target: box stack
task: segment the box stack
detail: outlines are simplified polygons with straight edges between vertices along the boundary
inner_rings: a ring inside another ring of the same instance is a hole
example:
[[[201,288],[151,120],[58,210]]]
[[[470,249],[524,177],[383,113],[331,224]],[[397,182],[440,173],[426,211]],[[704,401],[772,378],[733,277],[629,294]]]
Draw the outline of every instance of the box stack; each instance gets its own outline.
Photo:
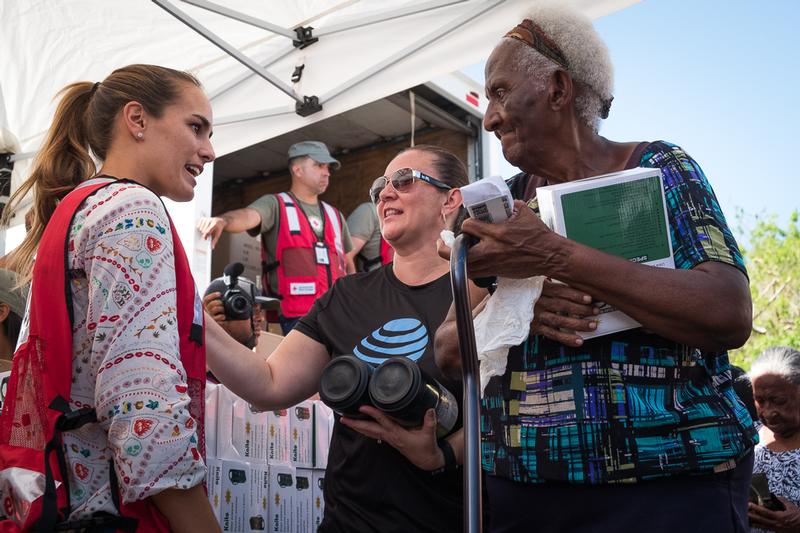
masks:
[[[0,409],[1,409],[4,401],[7,389],[8,381],[10,377],[10,371],[5,372],[0,372]]]
[[[316,531],[324,511],[322,489],[334,414],[320,401],[306,401],[287,409],[257,413],[242,399],[223,386],[208,384],[206,394],[207,487],[209,499],[223,531],[237,533],[268,531],[275,533],[303,533]]]

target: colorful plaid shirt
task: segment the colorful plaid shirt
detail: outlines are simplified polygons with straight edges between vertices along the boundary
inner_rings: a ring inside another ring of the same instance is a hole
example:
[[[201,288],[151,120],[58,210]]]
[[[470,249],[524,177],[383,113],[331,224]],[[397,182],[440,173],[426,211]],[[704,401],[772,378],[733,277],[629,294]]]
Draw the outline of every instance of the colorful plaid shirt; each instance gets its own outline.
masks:
[[[665,339],[639,328],[588,340],[577,349],[534,334],[525,343],[510,350],[505,376],[492,378],[482,401],[482,464],[487,473],[530,484],[550,480],[593,484],[637,481],[682,473],[705,473],[727,469],[751,449],[758,438],[750,416],[733,389],[727,352],[706,352]],[[662,169],[676,268],[689,269],[705,261],[720,261],[734,266],[746,274],[742,257],[714,194],[700,166],[679,147],[660,141],[640,147],[641,158],[632,160],[630,166],[657,167]],[[529,177],[520,174],[508,182],[516,197],[521,197]]]

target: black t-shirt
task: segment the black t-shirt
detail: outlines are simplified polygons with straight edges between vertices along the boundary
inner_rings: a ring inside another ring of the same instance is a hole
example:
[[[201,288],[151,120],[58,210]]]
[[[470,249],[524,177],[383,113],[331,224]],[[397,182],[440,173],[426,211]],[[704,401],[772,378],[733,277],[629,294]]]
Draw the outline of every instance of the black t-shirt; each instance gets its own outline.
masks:
[[[454,532],[463,530],[462,485],[461,469],[433,475],[416,467],[391,446],[363,436],[340,423],[337,417],[332,437],[325,483],[325,515],[319,532]],[[378,270],[341,277],[329,291],[317,301],[307,315],[300,320],[295,329],[325,345],[332,357],[353,354],[375,366],[386,357],[404,355],[417,362],[423,371],[450,390],[461,405],[462,395],[461,383],[443,378],[434,363],[433,342],[435,331],[444,319],[452,301],[449,274],[422,286],[407,286],[398,280],[389,265]],[[385,342],[375,343],[375,338],[381,336],[381,330],[397,333],[408,331],[407,340],[389,348]],[[456,429],[462,426],[460,413]]]

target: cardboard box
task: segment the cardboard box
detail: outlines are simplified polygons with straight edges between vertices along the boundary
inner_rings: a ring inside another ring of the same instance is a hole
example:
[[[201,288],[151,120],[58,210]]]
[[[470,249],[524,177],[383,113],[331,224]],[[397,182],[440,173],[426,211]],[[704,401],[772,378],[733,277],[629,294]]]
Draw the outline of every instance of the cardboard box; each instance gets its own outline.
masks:
[[[268,523],[269,531],[276,533],[294,533],[299,530],[295,528],[295,497],[297,490],[295,486],[296,469],[289,464],[279,463],[275,464],[270,463],[269,468],[269,518]]]
[[[215,517],[220,520],[221,495],[222,473],[222,461],[214,458],[209,458],[206,460],[207,468],[207,473],[205,482],[208,496]]]
[[[265,357],[268,357],[277,347],[284,338],[283,336],[268,332],[260,332],[255,349],[256,353]]]
[[[327,465],[329,448],[334,424],[334,414],[332,410],[320,400],[316,400],[314,404],[314,467],[324,469]]]
[[[664,268],[674,268],[672,244],[660,169],[636,168],[615,173],[554,185],[536,188],[541,219],[554,231],[572,240],[631,261]],[[601,308],[597,329],[593,332],[581,332],[582,338],[590,338],[641,326],[638,322],[613,307],[606,305]]]
[[[313,497],[312,510],[312,531],[317,531],[317,530],[321,523],[324,515],[324,488],[325,470],[314,469],[312,475],[312,493]]]
[[[245,531],[249,532],[257,532],[269,530],[269,469],[268,465],[264,464],[252,464],[250,470],[251,475],[248,480],[250,484],[249,499],[247,514],[247,521],[245,525]]]
[[[223,532],[244,533],[250,530],[246,526],[250,495],[250,465],[244,461],[222,460],[221,474],[220,507],[219,521]]]
[[[260,237],[254,237],[245,232],[236,233],[222,232],[212,254],[212,278],[222,276],[225,266],[234,261],[243,263],[244,269],[242,276],[252,281],[259,279],[262,273],[261,264],[261,250]]]
[[[218,409],[218,390],[221,385],[207,382],[205,389],[205,432],[206,458],[217,458],[217,431]]]
[[[248,402],[238,397],[222,385],[218,392],[217,447],[217,456],[222,459],[239,460],[254,462],[266,463],[267,459],[268,437],[268,413],[256,413],[251,410]]]
[[[270,464],[277,463],[289,463],[291,458],[291,423],[288,409],[267,412],[268,433],[267,438],[267,458]]]
[[[296,467],[311,468],[314,464],[314,402],[306,400],[289,409],[291,437],[291,461]]]
[[[10,371],[0,373],[0,409],[1,409],[4,401],[7,390],[8,384],[10,377]]]
[[[295,517],[295,531],[300,532],[310,532],[317,530],[312,527],[313,519],[313,508],[314,504],[313,489],[313,471],[309,468],[297,468],[295,480],[295,497],[294,501]]]

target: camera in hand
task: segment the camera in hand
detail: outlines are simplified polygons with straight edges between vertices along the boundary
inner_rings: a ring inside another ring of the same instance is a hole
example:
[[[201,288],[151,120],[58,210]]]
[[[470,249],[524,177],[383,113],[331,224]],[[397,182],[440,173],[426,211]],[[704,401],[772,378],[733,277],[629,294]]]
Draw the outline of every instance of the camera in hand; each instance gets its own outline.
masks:
[[[764,473],[753,473],[751,480],[750,495],[749,500],[753,503],[774,511],[781,511],[785,510],[785,506],[769,489],[767,477]]]
[[[254,295],[245,293],[240,287],[238,283],[238,279],[244,271],[244,266],[239,262],[229,264],[225,269],[223,278],[226,288],[222,296],[222,301],[224,306],[226,318],[230,320],[243,320],[251,318],[253,311],[253,307]]]

